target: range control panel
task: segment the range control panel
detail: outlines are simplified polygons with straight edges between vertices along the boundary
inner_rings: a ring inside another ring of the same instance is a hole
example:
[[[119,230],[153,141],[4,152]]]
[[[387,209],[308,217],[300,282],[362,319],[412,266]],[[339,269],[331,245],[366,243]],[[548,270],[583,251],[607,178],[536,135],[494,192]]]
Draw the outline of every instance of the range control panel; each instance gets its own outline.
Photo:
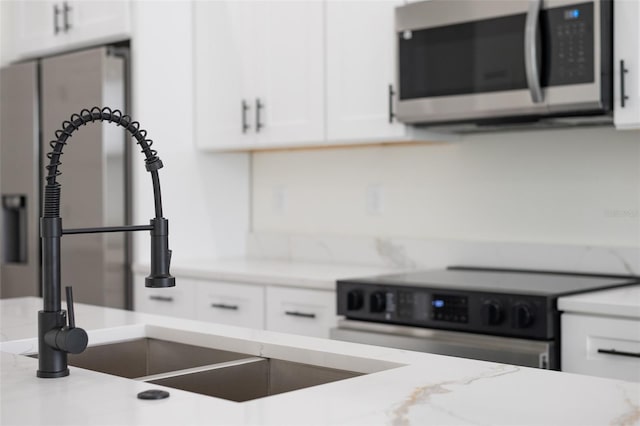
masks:
[[[526,295],[423,288],[347,282],[337,281],[338,314],[353,319],[383,323],[396,324],[507,336],[540,339],[550,339],[555,337],[556,320],[554,316],[553,301],[546,297]]]

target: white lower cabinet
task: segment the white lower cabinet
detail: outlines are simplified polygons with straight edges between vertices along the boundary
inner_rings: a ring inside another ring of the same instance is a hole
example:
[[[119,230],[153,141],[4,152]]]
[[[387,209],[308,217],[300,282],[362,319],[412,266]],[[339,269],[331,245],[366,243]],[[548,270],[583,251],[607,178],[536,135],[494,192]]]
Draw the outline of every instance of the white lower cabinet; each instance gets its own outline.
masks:
[[[134,278],[134,310],[140,312],[193,319],[195,310],[195,298],[196,284],[194,281],[186,279],[176,279],[177,283],[176,287],[166,288],[146,288],[144,282],[145,276],[137,273]]]
[[[196,283],[196,319],[224,324],[260,329],[264,329],[264,287],[260,285],[251,285],[245,284],[201,281]]]
[[[136,272],[134,280],[134,309],[140,312],[200,320],[215,323],[318,337],[328,338],[330,329],[337,325],[336,304],[336,294],[334,290],[323,290],[230,282],[224,282],[204,279],[176,276],[176,287],[164,289],[153,289],[144,287],[145,275]]]
[[[561,345],[562,349],[562,371],[630,381],[640,381],[640,321],[633,319],[606,317],[566,313],[562,315]]]
[[[328,291],[307,289],[289,288],[271,286],[266,288],[266,326],[268,330],[319,337],[328,338],[330,329],[337,324],[336,307],[336,296],[335,291]]]

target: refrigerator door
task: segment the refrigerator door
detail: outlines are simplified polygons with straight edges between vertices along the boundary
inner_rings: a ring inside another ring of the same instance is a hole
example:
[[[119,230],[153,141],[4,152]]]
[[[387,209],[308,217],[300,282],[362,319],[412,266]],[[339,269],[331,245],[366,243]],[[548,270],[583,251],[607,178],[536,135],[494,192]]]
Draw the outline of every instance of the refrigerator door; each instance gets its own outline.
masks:
[[[37,77],[37,62],[26,62],[5,68],[0,71],[0,89],[2,93],[0,100],[0,168],[1,220],[2,224],[1,233],[2,244],[0,270],[0,297],[40,296],[40,247],[38,226],[40,210],[40,198],[39,194],[40,180],[38,127],[39,128]]]
[[[126,141],[124,130],[112,124],[91,123],[76,131],[68,141],[63,153],[58,181],[61,185],[61,213],[63,229],[123,225],[126,219],[125,145]],[[106,47],[94,49],[43,59],[41,80],[43,137],[43,158],[47,165],[46,154],[51,151],[49,141],[55,138],[55,132],[72,113],[78,113],[84,108],[107,106],[123,110],[125,102],[124,59],[109,55]],[[125,307],[125,279],[128,269],[125,246],[126,242],[124,233],[64,235],[61,241],[61,270],[63,286],[72,285],[74,289],[74,299],[79,302],[121,308]]]

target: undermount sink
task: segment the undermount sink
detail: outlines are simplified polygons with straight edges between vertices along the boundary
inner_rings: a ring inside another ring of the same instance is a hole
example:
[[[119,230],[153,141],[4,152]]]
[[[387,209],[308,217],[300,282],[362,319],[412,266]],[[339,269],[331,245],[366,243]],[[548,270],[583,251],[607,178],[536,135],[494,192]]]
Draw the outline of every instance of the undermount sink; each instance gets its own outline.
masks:
[[[251,355],[151,338],[141,338],[87,347],[82,354],[68,356],[68,364],[72,366],[215,397],[241,402],[359,376],[366,373],[356,372]]]
[[[328,368],[280,360],[256,357],[202,368],[175,374],[168,374],[164,377],[150,378],[147,382],[225,399],[241,402],[346,379],[362,375],[362,373]]]
[[[68,359],[69,365],[91,370],[128,378],[137,378],[174,371],[246,358],[250,355],[221,350],[150,338],[132,340],[87,347],[83,353],[75,355],[69,354]]]

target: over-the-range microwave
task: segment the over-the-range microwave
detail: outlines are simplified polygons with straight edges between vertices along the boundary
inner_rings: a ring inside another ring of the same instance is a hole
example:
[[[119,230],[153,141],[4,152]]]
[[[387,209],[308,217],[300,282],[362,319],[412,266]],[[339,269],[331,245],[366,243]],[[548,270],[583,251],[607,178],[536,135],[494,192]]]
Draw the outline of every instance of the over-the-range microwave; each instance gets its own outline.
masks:
[[[403,5],[396,9],[395,22],[397,41],[397,88],[396,117],[404,123],[438,125],[461,131],[476,131],[498,125],[539,122],[541,126],[556,123],[612,123],[613,2],[609,0],[594,0],[583,2],[572,0],[430,0]]]

